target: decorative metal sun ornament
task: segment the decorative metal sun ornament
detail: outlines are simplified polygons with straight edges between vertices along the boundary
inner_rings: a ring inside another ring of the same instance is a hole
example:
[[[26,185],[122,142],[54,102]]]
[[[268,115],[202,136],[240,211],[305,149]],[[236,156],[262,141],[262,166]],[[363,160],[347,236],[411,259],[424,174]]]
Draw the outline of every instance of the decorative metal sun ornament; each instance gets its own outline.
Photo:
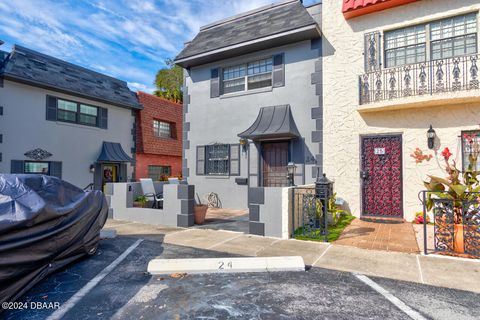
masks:
[[[27,157],[36,160],[43,160],[52,156],[52,154],[45,150],[38,148],[29,151],[24,154]]]

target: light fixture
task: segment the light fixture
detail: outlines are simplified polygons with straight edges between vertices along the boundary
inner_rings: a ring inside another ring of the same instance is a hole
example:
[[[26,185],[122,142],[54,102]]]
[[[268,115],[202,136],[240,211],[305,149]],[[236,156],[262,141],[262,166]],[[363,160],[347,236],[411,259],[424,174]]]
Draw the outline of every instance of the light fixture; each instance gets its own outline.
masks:
[[[434,149],[435,143],[436,133],[431,124],[430,127],[427,132],[427,140],[428,148],[430,149]]]
[[[244,138],[240,138],[239,141],[240,146],[242,147],[242,151],[245,152],[246,152],[248,144],[248,140]]]
[[[89,168],[89,171],[92,173],[96,172],[95,171],[95,165],[93,164],[91,164]]]
[[[289,182],[289,186],[294,186],[294,177],[296,169],[297,166],[293,162],[289,162],[286,167],[287,169],[287,177]]]

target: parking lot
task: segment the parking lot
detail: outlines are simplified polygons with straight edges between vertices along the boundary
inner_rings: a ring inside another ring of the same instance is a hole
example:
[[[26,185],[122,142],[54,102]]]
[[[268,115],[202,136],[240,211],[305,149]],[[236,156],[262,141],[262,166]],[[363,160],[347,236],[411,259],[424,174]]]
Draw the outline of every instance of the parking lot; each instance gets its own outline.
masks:
[[[164,276],[152,276],[146,273],[147,262],[153,258],[220,257],[233,256],[226,253],[163,243],[160,239],[139,241],[138,237],[120,236],[114,239],[102,240],[96,254],[52,275],[37,285],[20,300],[27,306],[44,305],[43,309],[10,310],[1,315],[6,319],[128,319],[318,319],[326,318],[349,319],[480,319],[480,294],[370,276],[366,278],[388,293],[382,292],[361,280],[357,274],[314,267],[304,272],[247,273]],[[122,256],[126,257],[107,273],[109,267]],[[47,308],[56,302],[60,308]]]

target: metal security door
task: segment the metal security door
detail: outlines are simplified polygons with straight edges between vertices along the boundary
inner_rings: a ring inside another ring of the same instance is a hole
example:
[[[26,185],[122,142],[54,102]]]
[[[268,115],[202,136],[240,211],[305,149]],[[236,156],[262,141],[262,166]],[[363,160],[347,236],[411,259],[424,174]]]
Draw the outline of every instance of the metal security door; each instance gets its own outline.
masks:
[[[288,186],[287,172],[288,156],[288,149],[289,145],[288,142],[277,142],[273,143],[263,143],[262,146],[263,170],[263,187],[284,187]]]
[[[362,190],[362,216],[403,218],[403,209],[402,200],[403,196],[402,183],[402,139],[401,135],[393,135],[389,136],[365,136],[361,138],[361,168]]]

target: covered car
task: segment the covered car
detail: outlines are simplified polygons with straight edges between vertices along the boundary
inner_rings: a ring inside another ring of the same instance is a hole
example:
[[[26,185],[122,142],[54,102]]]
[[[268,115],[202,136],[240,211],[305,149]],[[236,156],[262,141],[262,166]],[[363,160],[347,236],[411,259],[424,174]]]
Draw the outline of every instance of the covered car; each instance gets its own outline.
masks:
[[[85,191],[55,177],[42,175],[12,174],[0,174],[0,302],[10,302],[14,301],[44,278],[55,271],[80,258],[95,253],[100,239],[100,232],[106,221],[108,214],[108,207],[105,197],[101,191]]]

